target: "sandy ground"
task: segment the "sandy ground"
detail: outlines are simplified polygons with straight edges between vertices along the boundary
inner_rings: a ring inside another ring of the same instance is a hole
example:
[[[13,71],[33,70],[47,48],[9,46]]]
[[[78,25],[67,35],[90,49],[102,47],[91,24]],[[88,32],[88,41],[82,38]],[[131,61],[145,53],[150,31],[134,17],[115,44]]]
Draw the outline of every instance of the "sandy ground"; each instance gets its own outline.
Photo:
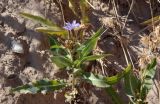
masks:
[[[47,49],[49,49],[49,45],[47,41],[47,37],[43,34],[35,32],[34,28],[40,24],[37,24],[32,21],[20,17],[19,12],[23,11],[42,16],[49,18],[62,26],[61,14],[59,9],[56,4],[52,2],[51,4],[42,0],[0,0],[0,104],[65,104],[64,100],[63,93],[57,95],[56,100],[53,92],[46,95],[39,94],[31,95],[33,94],[21,95],[18,93],[10,93],[10,89],[29,82],[45,78],[51,79],[55,78],[58,72],[57,68],[49,59],[50,55]],[[115,37],[110,36],[109,32],[116,29],[114,18],[113,16],[114,12],[113,7],[110,7],[106,0],[90,0],[91,4],[96,8],[92,10],[92,12],[90,16],[91,22],[95,30],[102,25],[109,27],[108,33],[103,35],[99,45],[100,49],[106,52],[114,54],[114,58],[109,59],[108,67],[111,69],[122,69],[126,64],[123,53],[122,49],[119,43],[113,38]],[[142,0],[137,2],[136,6],[133,7],[133,12],[129,18],[132,21],[127,21],[126,26],[124,33],[124,37],[128,39],[132,36],[132,39],[129,44],[130,45],[129,50],[133,58],[134,63],[137,65],[138,50],[132,47],[139,47],[139,39],[138,35],[147,35],[144,33],[140,33],[133,36],[132,35],[140,31],[142,27],[140,27],[136,22],[141,22],[151,17],[151,15],[145,11],[149,11],[149,7],[147,3]],[[92,88],[89,95],[87,99],[90,104],[111,104],[110,100],[104,92],[103,90]],[[119,0],[118,14],[122,16],[126,16],[129,7],[126,4],[126,0]],[[14,41],[23,46],[24,52],[19,54],[15,53],[12,49]],[[158,99],[152,90],[149,96],[150,104],[158,104]],[[68,20],[74,19],[67,15],[67,12],[65,15]],[[122,24],[124,21],[122,18]]]

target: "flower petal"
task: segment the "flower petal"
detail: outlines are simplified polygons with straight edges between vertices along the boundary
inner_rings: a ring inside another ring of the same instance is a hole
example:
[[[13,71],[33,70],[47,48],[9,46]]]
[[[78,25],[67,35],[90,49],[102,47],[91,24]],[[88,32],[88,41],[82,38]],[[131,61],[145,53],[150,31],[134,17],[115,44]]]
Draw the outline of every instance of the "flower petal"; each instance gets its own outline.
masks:
[[[65,26],[63,28],[67,30],[71,30],[75,28],[80,26],[80,23],[76,23],[76,19],[75,21],[74,19],[72,23],[67,22],[66,24],[65,22]]]

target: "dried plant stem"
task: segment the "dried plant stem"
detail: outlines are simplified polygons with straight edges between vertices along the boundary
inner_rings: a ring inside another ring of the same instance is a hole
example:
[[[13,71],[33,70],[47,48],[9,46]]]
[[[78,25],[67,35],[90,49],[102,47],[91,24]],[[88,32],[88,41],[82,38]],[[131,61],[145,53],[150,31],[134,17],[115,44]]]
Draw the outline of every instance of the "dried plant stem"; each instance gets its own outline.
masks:
[[[124,29],[128,18],[131,11],[133,7],[134,1],[135,0],[132,0],[132,4],[131,2],[130,8],[127,15],[123,26],[122,29]],[[127,0],[128,2],[129,4],[129,1]]]
[[[153,11],[152,7],[151,0],[149,0],[150,9],[152,21],[153,30],[155,30],[154,23],[153,15]]]
[[[65,24],[65,20],[64,13],[63,9],[62,2],[61,0],[58,0],[60,7],[62,15],[63,23],[64,26]]]
[[[118,17],[119,17],[116,6],[115,0],[113,0],[113,3],[112,1],[114,8],[114,10],[116,15],[116,19],[119,21],[120,21]]]
[[[127,65],[129,64],[129,63],[126,51],[125,50],[122,40],[120,36],[117,36],[120,42],[124,55]],[[115,11],[117,21],[120,23],[120,22],[117,10],[115,0],[112,1],[114,8],[114,13]],[[120,24],[120,29],[121,34],[122,36],[123,32],[121,25]]]
[[[127,65],[129,64],[129,63],[126,51],[125,50],[124,46],[121,40],[120,39],[120,43],[124,54]]]
[[[150,27],[152,26],[150,25],[149,25],[145,27],[139,31],[132,34],[130,38],[131,39],[136,35],[140,34],[141,33]]]
[[[153,13],[152,9],[151,0],[149,0],[149,3],[151,15],[152,22],[151,26],[152,26],[154,32],[154,30],[153,17]],[[151,50],[151,47],[152,49],[150,38],[151,40],[151,35],[149,35],[149,42],[148,40],[149,46],[148,44],[149,50]]]
[[[149,0],[150,9],[152,22],[151,27],[152,25],[153,31],[156,31],[155,30],[154,22],[153,15],[153,10],[151,2],[151,0]],[[160,81],[159,83],[159,87],[156,86],[155,81],[154,83],[158,91],[158,95],[159,101],[160,103]],[[157,73],[158,71],[158,80],[160,80],[159,71],[158,69]],[[153,46],[149,46],[150,51],[151,49],[151,47]],[[150,38],[151,38],[150,34],[149,37]],[[154,33],[156,32],[152,32]],[[150,43],[150,40],[149,41]]]
[[[130,13],[130,14],[133,7],[133,4],[134,4],[134,0],[132,0],[128,13],[127,14],[126,18],[125,19],[124,25],[123,25],[122,30],[124,30],[128,18]],[[133,63],[132,57],[131,57],[130,53],[127,47],[126,47],[126,51],[127,51],[128,55],[129,56],[130,60],[131,61],[132,65],[135,70],[135,67]],[[126,52],[125,52],[124,47],[121,48],[123,49],[125,56],[126,59],[126,62],[128,62],[127,55],[126,55]],[[129,5],[129,1],[127,0]],[[123,31],[122,31],[123,32]],[[122,44],[123,45],[123,44]]]
[[[135,68],[135,67],[130,53],[128,49],[129,48],[126,48],[129,58],[133,67],[134,70]]]
[[[88,0],[84,0],[95,10],[96,9]]]

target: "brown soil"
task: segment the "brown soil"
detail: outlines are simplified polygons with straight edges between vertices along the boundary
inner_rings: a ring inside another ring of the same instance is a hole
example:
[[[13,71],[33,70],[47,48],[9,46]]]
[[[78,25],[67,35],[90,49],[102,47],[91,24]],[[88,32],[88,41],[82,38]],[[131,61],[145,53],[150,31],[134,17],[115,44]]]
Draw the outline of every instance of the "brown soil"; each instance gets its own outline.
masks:
[[[50,3],[51,0],[33,0],[0,0],[0,104],[65,104],[63,93],[58,94],[56,98],[52,92],[46,95],[40,94],[30,94],[22,95],[18,93],[11,93],[10,90],[11,88],[28,83],[28,82],[46,78],[52,79],[56,77],[58,70],[56,66],[49,59],[50,55],[47,49],[49,49],[49,45],[47,41],[47,37],[43,34],[35,32],[33,29],[39,25],[32,21],[20,17],[19,12],[23,11],[42,16],[46,17],[57,23],[61,25],[63,24],[61,17],[61,13],[58,7],[54,2],[54,0]],[[115,12],[113,6],[111,6],[111,0],[88,0],[96,8],[91,10],[90,19],[93,26],[94,26],[94,30],[98,29],[102,25],[109,28],[107,33],[103,35],[99,43],[99,48],[105,52],[112,53],[115,57],[108,58],[106,64],[109,66],[107,66],[110,70],[105,72],[109,72],[113,69],[121,69],[125,67],[126,63],[122,49],[119,41],[111,34],[113,31],[118,33],[119,25],[115,18]],[[136,68],[138,65],[138,60],[140,45],[141,45],[139,41],[141,37],[138,36],[149,35],[145,32],[137,33],[143,28],[138,24],[143,21],[151,18],[149,5],[146,1],[148,0],[134,0],[135,2],[131,12],[128,20],[132,20],[126,22],[126,26],[124,29],[124,40],[130,40],[130,42],[125,41],[130,53]],[[90,104],[112,104],[111,101],[104,92],[105,91],[96,88],[92,88],[87,99]],[[127,0],[117,0],[118,9],[117,13],[122,17],[127,15],[131,2],[131,0],[129,0],[129,5]],[[157,90],[154,86],[148,97],[149,104],[158,104],[158,99]],[[19,54],[13,52],[12,47],[13,41],[16,41],[23,46],[24,52]],[[154,3],[154,14],[157,15],[160,13],[159,4]],[[68,20],[75,19],[69,17],[66,12],[66,17]],[[124,24],[124,18],[121,18],[120,23]],[[121,89],[122,85],[117,85]],[[157,83],[159,81],[155,80]]]

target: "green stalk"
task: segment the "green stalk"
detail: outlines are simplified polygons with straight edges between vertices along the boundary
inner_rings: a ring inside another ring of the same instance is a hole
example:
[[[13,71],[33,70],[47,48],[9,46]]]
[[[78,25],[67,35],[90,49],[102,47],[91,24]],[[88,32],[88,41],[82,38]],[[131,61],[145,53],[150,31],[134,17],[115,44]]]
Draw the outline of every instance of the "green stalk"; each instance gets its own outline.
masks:
[[[111,97],[113,102],[115,103],[113,104],[125,104],[123,102],[116,91],[115,92],[115,88],[114,90],[112,86],[110,87],[105,88],[105,92],[106,91],[109,96],[110,94],[110,98]]]

